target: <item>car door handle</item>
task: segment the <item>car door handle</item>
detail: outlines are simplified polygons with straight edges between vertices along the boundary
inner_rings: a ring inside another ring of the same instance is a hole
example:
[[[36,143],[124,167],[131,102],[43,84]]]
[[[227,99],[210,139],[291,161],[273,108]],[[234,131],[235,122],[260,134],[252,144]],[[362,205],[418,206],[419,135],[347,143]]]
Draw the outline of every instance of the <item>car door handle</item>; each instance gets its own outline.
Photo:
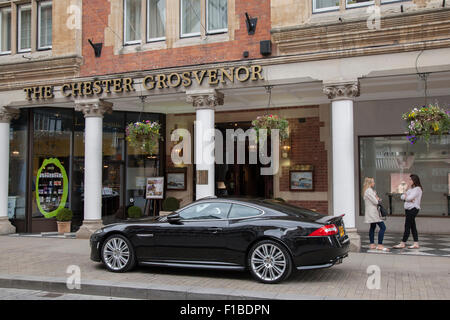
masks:
[[[216,227],[215,227],[208,228],[208,231],[210,231],[214,233],[216,233],[223,230],[221,229],[223,228]]]

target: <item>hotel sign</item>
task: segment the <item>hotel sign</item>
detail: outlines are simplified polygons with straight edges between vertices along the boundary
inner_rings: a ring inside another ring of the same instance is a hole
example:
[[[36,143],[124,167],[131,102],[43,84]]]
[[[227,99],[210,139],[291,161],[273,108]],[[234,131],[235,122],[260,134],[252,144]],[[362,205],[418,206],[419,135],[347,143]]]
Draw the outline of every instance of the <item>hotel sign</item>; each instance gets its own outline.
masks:
[[[143,87],[148,90],[183,87],[190,87],[194,82],[201,86],[206,80],[210,86],[226,83],[253,81],[264,80],[262,73],[262,68],[259,64],[252,66],[246,66],[188,71],[184,72],[165,74],[149,75],[143,78]],[[84,97],[113,93],[123,93],[136,91],[134,86],[135,82],[133,78],[115,78],[117,79],[87,81],[66,83],[61,86],[61,92],[64,97]],[[54,98],[54,86],[40,86],[24,88],[27,100],[48,100]]]

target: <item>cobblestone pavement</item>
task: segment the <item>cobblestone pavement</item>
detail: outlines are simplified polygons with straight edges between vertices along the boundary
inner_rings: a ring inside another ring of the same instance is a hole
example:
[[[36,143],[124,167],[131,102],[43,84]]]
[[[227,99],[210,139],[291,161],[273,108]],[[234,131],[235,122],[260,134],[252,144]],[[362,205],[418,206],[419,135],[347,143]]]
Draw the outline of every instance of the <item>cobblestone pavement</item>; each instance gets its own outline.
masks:
[[[107,297],[103,296],[85,295],[77,294],[57,293],[38,290],[15,289],[11,288],[0,288],[0,300],[122,300],[126,298]],[[131,300],[130,298],[126,300]]]
[[[200,270],[156,267],[138,267],[127,273],[110,273],[99,263],[92,262],[89,258],[90,250],[88,240],[0,236],[0,275],[17,276],[31,276],[67,278],[67,266],[76,265],[80,267],[82,280],[100,280],[109,281],[117,285],[122,283],[151,284],[162,286],[183,286],[217,291],[230,289],[236,292],[270,292],[276,294],[289,294],[294,300],[296,296],[327,297],[342,299],[385,299],[389,300],[402,299],[450,299],[450,257],[358,253],[350,253],[343,263],[327,269],[307,270],[294,272],[287,281],[276,285],[267,285],[256,282],[247,272]],[[377,265],[381,271],[380,289],[369,290],[366,285],[369,275],[366,268],[372,265]]]

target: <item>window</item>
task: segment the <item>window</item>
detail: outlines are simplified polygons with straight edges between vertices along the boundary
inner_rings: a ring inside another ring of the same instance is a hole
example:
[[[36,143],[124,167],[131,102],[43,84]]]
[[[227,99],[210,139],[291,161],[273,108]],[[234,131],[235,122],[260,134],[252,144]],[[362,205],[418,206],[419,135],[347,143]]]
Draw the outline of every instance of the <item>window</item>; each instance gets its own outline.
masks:
[[[124,0],[124,30],[125,44],[134,44],[141,43],[141,0]]]
[[[362,6],[373,5],[374,4],[374,0],[346,0],[346,6],[347,8],[358,7]]]
[[[255,208],[250,207],[241,205],[233,204],[229,216],[230,219],[237,218],[242,218],[256,216],[261,214],[262,212],[259,210]]]
[[[18,51],[21,52],[31,51],[31,5],[21,5],[18,9]]]
[[[9,8],[2,8],[0,11],[0,38],[1,36],[0,43],[0,53],[10,53],[11,51],[11,9]]]
[[[200,35],[201,15],[201,5],[200,0],[181,0],[181,36],[196,36]]]
[[[428,147],[422,139],[418,141],[413,145],[403,136],[373,137],[361,137],[359,141],[360,151],[359,160],[361,189],[365,177],[375,178],[375,190],[388,211],[395,215],[404,215],[404,204],[399,196],[408,189],[407,180],[410,174],[418,174],[424,191],[421,201],[421,209],[419,215],[424,216],[433,216],[450,217],[448,197],[450,193],[450,172],[448,163],[450,151],[450,135],[441,136],[432,136]],[[360,188],[360,213],[364,212],[365,208]]]
[[[321,12],[335,10],[339,10],[339,0],[313,0],[313,12]]]
[[[39,2],[38,11],[38,49],[48,49],[52,47],[52,1],[45,1]]]
[[[196,204],[181,211],[179,214],[182,220],[190,220],[211,219],[226,219],[230,208],[232,204],[226,203],[220,203],[206,202],[204,203]]]
[[[148,0],[147,3],[148,8],[147,9],[148,15],[147,20],[148,18],[147,25],[147,41],[156,41],[165,39],[165,34],[166,12],[166,3],[165,5],[166,0]]]
[[[227,0],[207,0],[207,29],[208,33],[212,33],[227,32]]]

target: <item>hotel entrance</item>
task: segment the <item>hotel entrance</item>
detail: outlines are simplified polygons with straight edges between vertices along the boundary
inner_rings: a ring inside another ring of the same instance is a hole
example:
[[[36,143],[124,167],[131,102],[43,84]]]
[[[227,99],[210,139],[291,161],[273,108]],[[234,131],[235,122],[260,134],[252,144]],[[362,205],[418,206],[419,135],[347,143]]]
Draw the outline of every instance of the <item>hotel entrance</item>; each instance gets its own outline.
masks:
[[[219,197],[239,197],[262,198],[273,198],[273,175],[261,175],[261,169],[263,166],[259,161],[255,164],[250,163],[249,158],[249,154],[258,150],[250,150],[258,147],[250,144],[247,137],[245,141],[245,163],[242,164],[238,163],[238,142],[236,137],[234,137],[234,155],[227,155],[226,144],[227,130],[236,130],[240,129],[244,132],[251,128],[251,122],[235,122],[231,123],[217,123],[215,128],[221,131],[224,139],[223,148],[223,156],[224,154],[223,164],[218,163],[217,158],[215,167],[216,183],[216,195]],[[231,160],[232,157],[233,161],[227,161],[227,159]],[[270,139],[267,144],[270,145]]]

